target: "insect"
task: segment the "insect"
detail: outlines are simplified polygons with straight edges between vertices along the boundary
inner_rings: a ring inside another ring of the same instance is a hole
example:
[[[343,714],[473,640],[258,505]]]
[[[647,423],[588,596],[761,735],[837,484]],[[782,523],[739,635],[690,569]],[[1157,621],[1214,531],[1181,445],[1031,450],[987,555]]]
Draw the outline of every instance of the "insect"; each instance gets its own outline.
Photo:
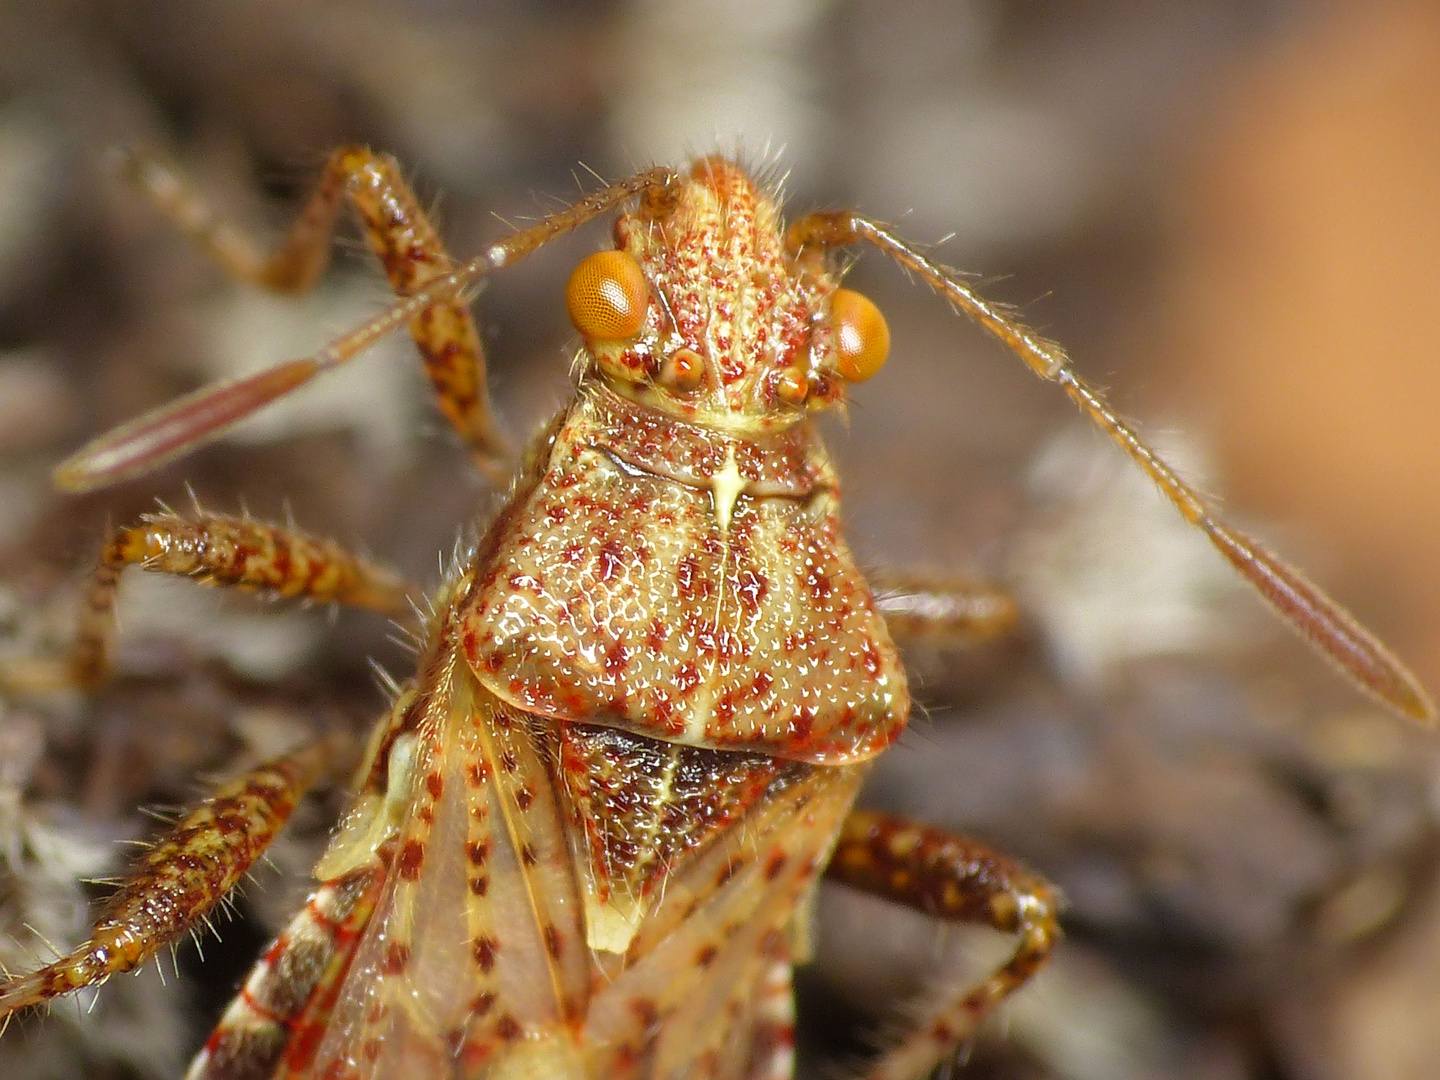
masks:
[[[736,163],[718,156],[635,174],[493,245],[471,262],[453,264],[389,158],[351,147],[337,152],[279,251],[266,259],[165,169],[134,156],[134,178],[199,244],[239,277],[282,291],[304,290],[323,272],[338,207],[349,199],[400,300],[315,354],[181,399],[92,442],[55,471],[60,487],[80,491],[138,475],[180,455],[403,326],[413,335],[445,415],[489,474],[501,475],[509,452],[490,412],[483,351],[465,296],[481,280],[594,217],[618,208],[613,249],[583,258],[566,285],[566,306],[581,339],[575,397],[531,443],[504,504],[472,552],[434,595],[416,670],[375,728],[354,783],[353,803],[315,870],[316,891],[258,963],[191,1067],[191,1080],[323,1077],[787,1078],[794,1068],[791,968],[806,958],[806,905],[821,875],[945,919],[984,923],[1018,937],[1012,956],[985,979],[937,1006],[869,1068],[874,1080],[923,1077],[1045,963],[1058,938],[1058,897],[1044,881],[980,843],[851,806],[869,761],[900,736],[910,703],[894,639],[925,632],[978,637],[1003,627],[1011,609],[988,596],[917,580],[872,593],[840,537],[836,474],[810,420],[881,368],[890,334],[873,303],[839,284],[833,249],[864,243],[887,254],[1067,392],[1278,612],[1361,688],[1402,715],[1431,721],[1435,710],[1417,681],[1369,633],[1297,573],[1225,523],[1109,409],[1063,354],[880,223],[847,211],[815,213],[784,229],[773,198]],[[336,747],[309,744],[225,786],[143,856],[78,951],[0,988],[0,1016],[134,968],[204,917],[263,851],[305,791],[335,766]],[[275,594],[398,612],[414,589],[391,572],[293,530],[198,513],[155,515],[111,535],[87,596],[66,678],[90,687],[103,681],[118,578],[130,566]]]

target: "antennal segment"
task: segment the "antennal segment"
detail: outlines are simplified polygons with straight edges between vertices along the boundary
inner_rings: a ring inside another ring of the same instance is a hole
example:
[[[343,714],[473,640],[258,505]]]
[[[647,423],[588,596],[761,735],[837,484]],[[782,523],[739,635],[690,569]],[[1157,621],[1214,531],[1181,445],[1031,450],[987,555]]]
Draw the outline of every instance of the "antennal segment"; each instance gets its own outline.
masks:
[[[844,210],[813,214],[796,222],[787,233],[787,244],[793,254],[862,242],[875,246],[917,276],[1015,353],[1041,378],[1059,384],[1069,396],[1153,480],[1189,523],[1201,529],[1220,553],[1243,576],[1279,616],[1363,691],[1408,718],[1433,726],[1436,718],[1435,704],[1413,674],[1385,646],[1330,597],[1258,543],[1215,517],[1202,496],[1186,483],[1115,414],[1095,389],[1078,376],[1062,347],[1034,333],[999,306],[980,297],[948,269],[930,259],[878,223]]]
[[[218,437],[261,408],[311,381],[315,376],[343,365],[382,337],[427,317],[436,307],[460,297],[493,272],[514,263],[560,235],[574,229],[633,196],[665,188],[675,182],[675,172],[667,167],[656,167],[637,174],[596,193],[487,248],[483,254],[451,270],[437,274],[380,313],[311,356],[287,361],[253,376],[202,389],[156,409],[90,442],[56,468],[51,479],[63,491],[82,492],[104,487],[149,472]]]

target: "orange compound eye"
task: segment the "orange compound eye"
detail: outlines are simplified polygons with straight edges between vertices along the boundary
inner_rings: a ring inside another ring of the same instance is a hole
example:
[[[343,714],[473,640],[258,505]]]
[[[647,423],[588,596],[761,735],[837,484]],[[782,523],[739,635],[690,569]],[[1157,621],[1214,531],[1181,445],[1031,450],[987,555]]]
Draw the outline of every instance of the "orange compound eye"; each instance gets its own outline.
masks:
[[[643,325],[648,305],[649,291],[645,276],[638,262],[624,251],[612,250],[592,254],[580,262],[571,274],[565,293],[567,311],[574,326],[587,339],[602,341],[624,340],[635,336]]]
[[[872,377],[884,363],[889,351],[890,337],[886,320],[874,303],[858,292],[840,288],[831,296],[831,319],[834,331],[837,367],[840,374],[847,382],[860,382]]]

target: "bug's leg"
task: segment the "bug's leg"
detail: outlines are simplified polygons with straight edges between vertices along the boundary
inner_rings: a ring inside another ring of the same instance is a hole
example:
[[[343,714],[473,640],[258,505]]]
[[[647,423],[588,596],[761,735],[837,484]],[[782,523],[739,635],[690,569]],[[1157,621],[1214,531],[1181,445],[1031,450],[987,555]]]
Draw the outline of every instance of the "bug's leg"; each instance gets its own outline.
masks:
[[[867,1080],[920,1080],[973,1032],[981,1019],[1043,966],[1059,937],[1059,897],[1042,879],[984,845],[890,815],[864,810],[853,810],[845,823],[826,876],[858,889],[950,921],[981,923],[1018,936],[1019,943],[1009,960],[985,979],[935,1010],[904,1041],[883,1055],[867,1075]]]
[[[748,1080],[790,1080],[794,1077],[796,1060],[795,1003],[793,972],[796,958],[791,943],[782,939],[767,944],[765,951],[767,966],[751,992],[754,1023],[751,1039],[749,1070],[745,1075]]]
[[[798,220],[787,233],[787,246],[798,259],[821,259],[829,247],[865,242],[877,248],[918,277],[1012,351],[1038,376],[1056,384],[1149,476],[1189,523],[1204,532],[1219,553],[1245,578],[1277,614],[1359,687],[1400,714],[1430,724],[1437,718],[1434,703],[1414,675],[1390,651],[1332,599],[1256,541],[1218,519],[1202,496],[1182,479],[1107,405],[1099,391],[1079,376],[1062,347],[1033,332],[1003,307],[982,298],[954,272],[894,235],[885,226],[850,211],[826,211]]]
[[[223,787],[180,821],[168,834],[147,850],[109,901],[89,940],[76,951],[35,972],[0,986],[0,1023],[13,1012],[101,982],[116,973],[133,970],[201,923],[209,912],[226,897],[288,819],[302,795],[327,771],[336,748],[317,742],[270,761]]]
[[[292,1046],[314,1049],[381,892],[385,876],[385,866],[378,861],[321,884],[258,961],[186,1074],[188,1080],[235,1080],[239,1077],[270,1075]]]
[[[892,636],[897,642],[955,646],[977,645],[1004,636],[1014,630],[1019,620],[1019,605],[1007,591],[989,582],[927,574],[883,572],[869,574],[877,610],[881,613]]]
[[[279,597],[298,597],[317,602],[334,602],[396,615],[409,611],[409,597],[422,594],[389,571],[349,553],[332,542],[317,540],[297,531],[252,521],[202,513],[190,519],[169,512],[144,517],[139,524],[117,528],[106,541],[83,601],[75,644],[66,677],[84,688],[94,688],[109,674],[108,650],[119,578],[127,566],[138,566],[148,571],[190,577],[202,583],[232,587]]]
[[[361,147],[342,147],[334,152],[309,199],[278,248],[267,258],[245,234],[215,215],[201,194],[165,166],[134,151],[125,151],[124,168],[139,188],[207,254],[234,276],[274,292],[295,293],[309,290],[327,267],[340,202],[347,197],[396,294],[408,295],[455,267],[440,238],[392,158]],[[485,383],[485,357],[476,326],[463,297],[437,300],[410,320],[410,330],[435,389],[441,411],[473,449],[483,467],[499,466],[510,450],[495,422]]]
[[[410,284],[410,290],[390,307],[308,357],[289,360],[251,376],[196,391],[98,437],[57,467],[52,478],[61,489],[78,492],[96,489],[149,472],[213,439],[265,406],[322,374],[340,367],[379,340],[404,326],[427,334],[449,322],[452,315],[431,315],[432,311],[464,312],[464,295],[491,274],[520,260],[555,238],[574,229],[628,199],[639,196],[642,214],[656,221],[674,208],[677,174],[667,167],[648,169],[612,185],[488,247],[482,254],[456,267],[435,258],[414,259],[397,245],[407,234],[404,228],[381,233],[382,261],[393,251],[392,262]],[[448,382],[453,370],[460,385],[470,379],[463,358],[444,355],[457,339],[438,336],[437,368]],[[389,207],[383,185],[371,188],[367,197],[383,222]],[[476,367],[476,405],[488,424],[488,401]],[[385,159],[371,158],[393,171]],[[450,392],[441,387],[442,405]]]

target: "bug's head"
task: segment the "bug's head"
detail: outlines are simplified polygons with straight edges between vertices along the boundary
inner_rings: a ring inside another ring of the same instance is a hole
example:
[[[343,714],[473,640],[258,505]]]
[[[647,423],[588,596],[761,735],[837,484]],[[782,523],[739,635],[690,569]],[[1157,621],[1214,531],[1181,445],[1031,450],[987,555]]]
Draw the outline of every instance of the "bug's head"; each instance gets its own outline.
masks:
[[[652,194],[615,222],[616,249],[589,256],[574,270],[566,290],[567,309],[597,370],[618,393],[682,417],[724,429],[755,432],[785,428],[807,414],[844,400],[846,383],[866,379],[880,368],[889,349],[889,335],[883,316],[868,298],[839,286],[823,259],[796,259],[787,254],[778,206],[738,165],[717,156],[698,159],[675,185]]]

